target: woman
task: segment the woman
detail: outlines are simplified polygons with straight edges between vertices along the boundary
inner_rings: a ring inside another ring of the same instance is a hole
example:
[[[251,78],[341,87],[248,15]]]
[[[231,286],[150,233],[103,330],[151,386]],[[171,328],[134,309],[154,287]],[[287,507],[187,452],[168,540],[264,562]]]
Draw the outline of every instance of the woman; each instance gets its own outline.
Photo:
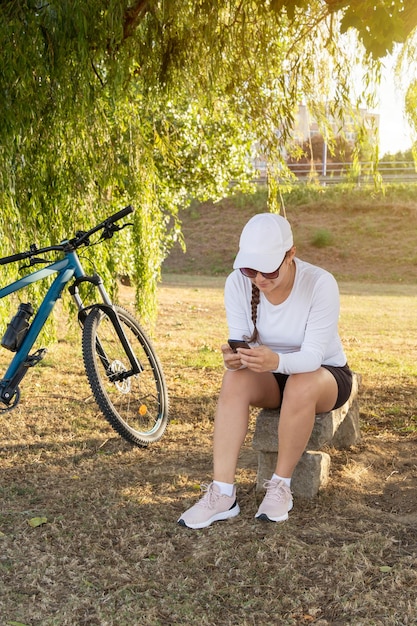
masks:
[[[225,286],[225,305],[230,338],[247,340],[251,346],[233,351],[228,344],[222,346],[225,370],[215,417],[213,450],[214,462],[213,483],[203,486],[204,496],[177,520],[181,525],[196,529],[207,527],[213,522],[234,517],[240,513],[234,482],[239,452],[247,432],[250,406],[273,409],[280,407],[277,466],[272,477],[265,477],[266,494],[256,514],[257,519],[278,522],[286,520],[292,507],[291,477],[311,435],[316,414],[332,410],[345,403],[351,393],[352,377],[338,334],[339,292],[335,278],[323,269],[296,258],[291,227],[286,219],[277,214],[263,213],[252,217],[242,231],[238,253]]]

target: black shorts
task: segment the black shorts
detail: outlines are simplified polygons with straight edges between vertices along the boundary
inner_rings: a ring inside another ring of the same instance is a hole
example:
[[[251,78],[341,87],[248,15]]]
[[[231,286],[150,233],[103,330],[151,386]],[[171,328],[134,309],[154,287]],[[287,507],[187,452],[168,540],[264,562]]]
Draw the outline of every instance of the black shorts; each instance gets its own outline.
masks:
[[[352,372],[347,364],[341,367],[326,365],[321,366],[331,372],[337,382],[338,390],[338,394],[336,402],[333,408],[333,410],[342,406],[348,399],[350,395],[352,387]],[[285,387],[289,375],[278,373],[273,373],[278,383],[282,399]]]

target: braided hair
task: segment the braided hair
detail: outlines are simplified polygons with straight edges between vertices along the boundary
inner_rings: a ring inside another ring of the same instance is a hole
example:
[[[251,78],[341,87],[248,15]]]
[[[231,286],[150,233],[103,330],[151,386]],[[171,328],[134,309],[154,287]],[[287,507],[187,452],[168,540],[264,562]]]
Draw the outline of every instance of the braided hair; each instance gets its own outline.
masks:
[[[258,330],[256,325],[257,319],[257,310],[260,300],[260,292],[258,287],[253,283],[252,284],[251,310],[251,318],[254,325],[254,329],[252,335],[249,337],[245,337],[245,340],[249,342],[249,343],[258,341],[259,335]]]

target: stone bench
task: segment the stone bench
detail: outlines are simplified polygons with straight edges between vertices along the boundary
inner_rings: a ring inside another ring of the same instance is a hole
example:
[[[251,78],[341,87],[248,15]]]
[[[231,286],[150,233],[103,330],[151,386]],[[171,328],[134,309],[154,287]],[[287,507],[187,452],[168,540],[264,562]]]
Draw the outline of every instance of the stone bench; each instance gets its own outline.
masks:
[[[294,495],[303,498],[312,498],[328,483],[330,468],[330,455],[322,450],[323,447],[333,447],[337,449],[349,448],[360,440],[359,415],[359,403],[358,394],[360,383],[360,375],[353,373],[353,382],[351,395],[346,403],[341,407],[330,412],[317,415],[311,437],[303,454],[293,474],[291,488]],[[279,410],[262,409],[258,414],[253,439],[253,448],[258,452],[258,466],[256,490],[258,499],[262,496],[264,491],[263,484],[265,479],[269,479],[274,472],[276,464],[278,445],[278,434]]]

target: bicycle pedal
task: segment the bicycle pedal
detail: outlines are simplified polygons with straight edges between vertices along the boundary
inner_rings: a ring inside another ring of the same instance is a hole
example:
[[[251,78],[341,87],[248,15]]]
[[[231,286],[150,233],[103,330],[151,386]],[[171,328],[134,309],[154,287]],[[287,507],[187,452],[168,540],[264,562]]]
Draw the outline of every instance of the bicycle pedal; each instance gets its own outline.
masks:
[[[47,348],[42,348],[37,350],[34,354],[30,355],[28,355],[28,357],[24,364],[27,367],[33,367],[43,359],[47,352]]]

